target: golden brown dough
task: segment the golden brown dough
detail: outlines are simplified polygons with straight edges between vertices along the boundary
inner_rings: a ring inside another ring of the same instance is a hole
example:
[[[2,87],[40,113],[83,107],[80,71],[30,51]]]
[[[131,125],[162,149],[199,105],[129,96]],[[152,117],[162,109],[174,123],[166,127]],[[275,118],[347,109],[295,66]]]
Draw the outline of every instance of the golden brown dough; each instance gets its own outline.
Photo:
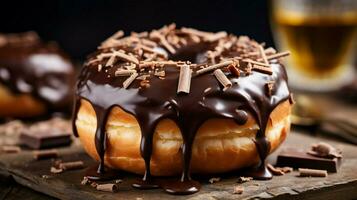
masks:
[[[216,173],[225,172],[253,165],[259,161],[255,145],[253,141],[258,128],[254,118],[250,114],[248,120],[245,125],[237,125],[233,120],[219,119],[212,119],[203,124],[198,131],[193,146],[191,168],[193,173]],[[111,111],[106,128],[108,139],[108,148],[105,155],[105,161],[106,165],[114,168],[128,171],[139,174],[143,174],[145,169],[144,161],[141,156],[139,150],[141,135],[140,129],[135,117],[125,112],[118,107],[114,107]],[[153,175],[162,176],[181,174],[182,163],[180,147],[182,143],[181,133],[175,123],[171,120],[165,119],[160,122],[157,127],[154,135],[153,150],[151,161],[151,171]],[[271,114],[268,122],[266,135],[271,143],[271,152],[275,150],[285,139],[290,129],[290,114],[291,106],[288,100],[279,104]],[[80,139],[86,151],[95,159],[99,160],[94,143],[94,136],[96,128],[96,118],[94,110],[86,100],[81,100],[81,105],[77,116],[76,125]]]

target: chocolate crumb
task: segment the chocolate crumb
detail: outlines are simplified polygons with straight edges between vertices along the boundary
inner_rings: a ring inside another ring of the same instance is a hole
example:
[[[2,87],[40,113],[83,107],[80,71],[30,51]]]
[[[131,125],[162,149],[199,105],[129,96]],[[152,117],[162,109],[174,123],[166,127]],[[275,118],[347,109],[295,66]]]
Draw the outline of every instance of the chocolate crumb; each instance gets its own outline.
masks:
[[[124,181],[122,179],[118,179],[114,181],[116,182],[114,183],[118,183],[116,184],[121,183]]]
[[[63,172],[64,170],[59,168],[53,167],[51,167],[50,170],[51,173],[58,174]]]
[[[281,170],[282,169],[276,168],[272,165],[271,164],[267,164],[267,166],[268,170],[274,175],[279,176],[286,174]]]
[[[81,180],[81,185],[85,185],[89,184],[90,181],[89,181],[88,177],[84,176],[82,182]]]
[[[214,177],[209,179],[209,183],[214,184],[212,183],[219,182],[221,179],[219,177]]]
[[[254,179],[251,177],[239,177],[237,181],[237,183],[243,183],[248,182]]]
[[[235,186],[233,190],[233,194],[242,194],[244,191],[244,187],[239,185],[237,186]]]

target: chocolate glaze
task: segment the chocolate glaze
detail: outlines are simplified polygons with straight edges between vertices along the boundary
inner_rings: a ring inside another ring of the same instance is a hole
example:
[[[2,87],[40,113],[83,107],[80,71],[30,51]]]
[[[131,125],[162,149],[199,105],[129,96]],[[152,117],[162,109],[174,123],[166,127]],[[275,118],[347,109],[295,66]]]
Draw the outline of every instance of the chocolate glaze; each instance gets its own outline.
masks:
[[[212,73],[197,76],[193,73],[190,94],[176,94],[180,69],[175,66],[165,66],[166,76],[163,80],[155,76],[150,77],[150,88],[140,88],[140,80],[136,80],[126,89],[122,88],[122,83],[128,77],[115,77],[114,73],[121,64],[98,71],[96,66],[84,66],[78,79],[73,124],[74,133],[78,135],[75,125],[76,117],[80,104],[81,99],[87,100],[94,108],[97,118],[97,128],[95,136],[95,145],[101,161],[98,171],[103,173],[104,167],[104,155],[106,148],[106,133],[104,129],[107,122],[107,117],[112,107],[117,106],[136,117],[140,127],[142,136],[140,150],[146,166],[144,179],[135,183],[134,187],[143,189],[161,187],[170,194],[190,194],[198,191],[200,187],[198,182],[191,180],[190,173],[190,165],[193,142],[197,131],[201,125],[209,119],[216,118],[222,118],[234,120],[238,124],[245,124],[248,118],[248,112],[252,114],[260,128],[257,132],[255,142],[261,161],[252,175],[257,178],[265,177],[264,179],[271,178],[271,174],[267,172],[264,162],[270,150],[270,144],[265,135],[266,126],[271,112],[280,103],[288,99],[290,95],[287,83],[287,77],[284,67],[276,61],[271,64],[274,74],[268,75],[256,72],[246,76],[236,77],[230,74],[226,74],[234,86],[224,90]],[[153,135],[157,124],[164,118],[169,118],[176,122],[181,132],[183,140],[182,149],[183,169],[180,181],[172,182],[154,182],[150,172],[150,160],[152,152]],[[213,44],[206,44],[204,49],[201,42],[199,45],[189,44],[190,53],[179,51],[174,55],[170,55],[169,59],[182,59],[189,58],[197,63],[209,63],[209,61],[202,58],[202,52],[210,49]],[[271,95],[267,95],[266,90],[267,81],[274,81],[275,85]],[[239,55],[236,51],[225,52],[226,57]],[[102,52],[97,52],[92,57]],[[198,68],[193,68],[194,72]]]
[[[74,78],[74,68],[68,57],[53,43],[44,43],[38,39],[30,40],[22,40],[21,37],[25,37],[26,33],[22,34],[14,34],[7,36],[9,37],[17,39],[15,43],[7,43],[0,46],[0,84],[4,85],[16,94],[29,94],[43,101],[49,109],[49,111],[60,110],[69,106],[72,101]],[[3,36],[6,40],[6,35]]]

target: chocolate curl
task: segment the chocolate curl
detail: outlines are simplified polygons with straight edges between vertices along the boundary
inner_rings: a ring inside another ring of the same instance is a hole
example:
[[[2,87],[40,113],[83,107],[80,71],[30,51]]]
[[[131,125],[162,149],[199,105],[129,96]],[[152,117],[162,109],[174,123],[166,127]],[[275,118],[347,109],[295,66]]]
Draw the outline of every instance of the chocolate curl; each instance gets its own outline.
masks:
[[[267,166],[268,170],[274,175],[279,176],[286,174],[281,170],[282,169],[276,168],[272,165],[271,164],[267,164]]]
[[[224,89],[225,89],[232,86],[232,83],[231,82],[220,69],[216,69],[214,72],[214,74],[217,79],[224,87]]]
[[[267,56],[267,60],[271,60],[276,59],[283,57],[289,56],[290,54],[290,52],[288,51],[284,51],[286,52],[282,52]],[[263,61],[263,59],[261,58],[259,59],[257,60],[259,61]]]
[[[123,82],[123,88],[126,89],[127,89],[136,78],[138,75],[138,73],[133,73],[132,75]]]
[[[217,69],[230,65],[231,65],[235,62],[232,60],[226,60],[228,61],[224,61],[220,63],[213,65],[210,66],[199,70],[197,71],[196,72],[197,76],[198,75],[208,72],[212,71],[216,69]]]
[[[309,169],[305,168],[299,168],[298,170],[300,174],[299,175],[299,176],[304,177],[327,177],[327,175],[328,175],[326,170]]]
[[[192,74],[192,71],[189,65],[183,65],[180,70],[179,81],[177,91],[177,93],[182,93],[180,92],[187,93],[187,95],[190,91],[190,87]]]
[[[129,76],[137,72],[135,71],[137,70],[127,70],[119,69],[115,72],[115,76]]]
[[[152,38],[156,38],[160,40],[161,44],[171,53],[173,54],[177,52],[176,51],[168,42],[164,36],[157,31],[154,31],[150,33],[150,37]]]
[[[98,184],[96,187],[96,188],[98,191],[111,192],[115,192],[119,189],[118,188],[116,184],[108,183],[110,184]]]
[[[59,169],[66,170],[82,169],[84,166],[84,165],[83,161],[76,161],[72,162],[68,162],[60,163],[59,165]]]
[[[254,65],[252,69],[253,71],[257,71],[261,73],[267,74],[268,75],[272,75],[273,72],[271,68],[269,67],[260,66]]]
[[[262,45],[259,45],[258,48],[261,56],[264,62],[264,63],[269,65],[269,62],[265,53],[265,51]]]

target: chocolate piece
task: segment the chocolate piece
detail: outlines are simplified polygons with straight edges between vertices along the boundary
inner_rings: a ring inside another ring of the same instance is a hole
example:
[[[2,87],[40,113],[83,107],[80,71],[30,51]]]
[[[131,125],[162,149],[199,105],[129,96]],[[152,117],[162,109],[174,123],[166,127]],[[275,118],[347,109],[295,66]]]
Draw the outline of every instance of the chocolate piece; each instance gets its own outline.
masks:
[[[43,159],[56,158],[58,157],[58,151],[54,149],[49,149],[51,150],[35,151],[34,150],[33,155],[34,159],[39,160]]]
[[[22,149],[18,146],[10,146],[6,145],[1,147],[0,148],[0,152],[9,153],[19,153],[21,150]]]
[[[39,131],[31,130],[27,130],[23,132],[20,136],[20,143],[29,147],[33,149],[40,149],[69,145],[71,142],[71,134],[67,132],[63,132],[62,130],[55,129],[51,130],[46,129],[44,130],[37,130]]]
[[[296,149],[292,148],[287,148],[280,152],[280,153],[277,158],[277,166],[289,166],[295,168],[308,168],[315,169],[326,170],[329,172],[337,172],[339,167],[341,163],[341,158],[323,158],[310,155],[303,151],[300,151]]]

